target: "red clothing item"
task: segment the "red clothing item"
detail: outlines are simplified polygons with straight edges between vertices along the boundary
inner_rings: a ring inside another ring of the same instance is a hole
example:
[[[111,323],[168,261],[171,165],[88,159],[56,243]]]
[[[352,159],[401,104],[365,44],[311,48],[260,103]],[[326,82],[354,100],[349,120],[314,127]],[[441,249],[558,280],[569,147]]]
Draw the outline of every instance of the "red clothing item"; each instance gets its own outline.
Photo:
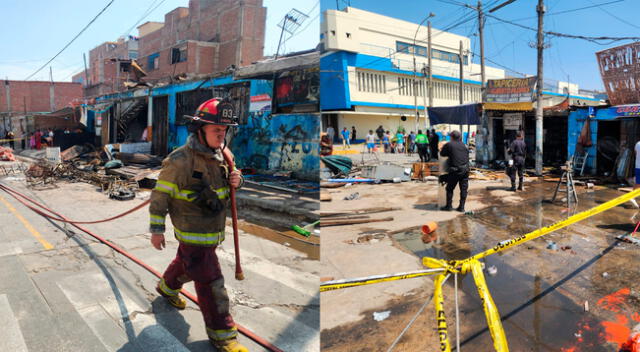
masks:
[[[229,299],[224,284],[224,280],[215,250],[217,247],[194,246],[180,243],[176,257],[165,271],[160,287],[167,295],[177,295],[183,284],[193,280],[195,287],[199,304],[204,320],[208,336],[214,340],[224,340],[237,336],[237,328],[229,310]]]
[[[41,139],[42,135],[38,130],[35,134],[35,146],[37,150],[40,150],[41,148]]]

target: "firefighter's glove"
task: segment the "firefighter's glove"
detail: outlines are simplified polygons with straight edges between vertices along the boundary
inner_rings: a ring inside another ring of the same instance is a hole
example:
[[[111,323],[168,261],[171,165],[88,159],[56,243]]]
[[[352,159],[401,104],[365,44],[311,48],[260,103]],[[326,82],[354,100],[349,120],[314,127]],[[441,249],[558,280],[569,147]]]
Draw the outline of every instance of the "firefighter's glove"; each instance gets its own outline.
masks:
[[[196,196],[193,202],[210,215],[216,215],[224,210],[224,205],[218,197],[217,193],[213,190],[211,186],[199,185],[193,190],[196,192]]]
[[[448,174],[438,175],[438,182],[442,185],[443,185],[447,184]]]

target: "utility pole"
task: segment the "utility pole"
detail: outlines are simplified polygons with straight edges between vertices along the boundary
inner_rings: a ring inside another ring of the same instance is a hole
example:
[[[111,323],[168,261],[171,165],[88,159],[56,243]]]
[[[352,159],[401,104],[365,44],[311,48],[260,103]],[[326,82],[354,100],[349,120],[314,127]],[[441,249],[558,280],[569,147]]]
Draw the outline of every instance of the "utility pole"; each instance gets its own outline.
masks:
[[[459,102],[461,105],[464,104],[463,88],[464,82],[463,83],[464,78],[463,65],[463,43],[464,42],[460,41],[459,46],[459,98]],[[463,126],[461,122],[460,126],[460,130],[461,136],[463,133]]]
[[[543,104],[542,100],[543,82],[543,53],[544,47],[543,24],[543,18],[545,10],[544,5],[544,0],[538,0],[537,10],[538,18],[537,45],[537,78],[536,101],[536,142],[535,165],[535,172],[538,176],[542,175],[543,159]]]
[[[477,7],[478,13],[479,31],[480,53],[481,77],[481,102],[485,102],[486,86],[485,61],[484,50],[484,16],[482,10],[482,1],[478,0]],[[489,157],[488,118],[484,109],[482,109],[481,116],[481,130],[477,137],[482,140],[482,149],[479,154],[481,157],[482,164],[488,166]],[[478,159],[478,155],[476,155],[476,159]]]
[[[414,44],[413,50],[414,54],[413,55],[413,94],[414,98],[415,128],[417,129],[419,125],[419,116],[417,102],[417,89],[416,70],[417,70],[416,66],[416,62],[415,53],[416,47]]]
[[[87,87],[89,85],[89,81],[88,72],[86,61],[86,55],[87,54],[83,53],[83,57],[85,73],[84,86],[85,87]]]
[[[432,66],[432,47],[431,24],[429,20],[428,22],[428,75],[429,73],[428,81],[429,79],[428,85],[429,103],[429,107],[433,107],[433,88],[432,73],[433,75]]]
[[[428,71],[426,64],[423,63],[422,74],[423,74],[423,78],[422,82],[425,89],[423,89],[423,102],[425,118],[425,129],[428,129],[430,124],[429,121],[427,111],[427,86],[428,88],[426,77],[427,79],[427,69]]]

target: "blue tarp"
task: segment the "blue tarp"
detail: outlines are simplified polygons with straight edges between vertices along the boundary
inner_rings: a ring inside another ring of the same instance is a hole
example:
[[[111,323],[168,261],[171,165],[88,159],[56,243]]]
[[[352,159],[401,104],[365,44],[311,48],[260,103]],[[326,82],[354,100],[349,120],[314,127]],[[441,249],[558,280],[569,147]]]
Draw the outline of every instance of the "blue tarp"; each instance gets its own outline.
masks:
[[[431,107],[427,108],[431,126],[432,125],[443,124],[481,125],[480,116],[480,104],[466,104],[462,105],[447,107]]]

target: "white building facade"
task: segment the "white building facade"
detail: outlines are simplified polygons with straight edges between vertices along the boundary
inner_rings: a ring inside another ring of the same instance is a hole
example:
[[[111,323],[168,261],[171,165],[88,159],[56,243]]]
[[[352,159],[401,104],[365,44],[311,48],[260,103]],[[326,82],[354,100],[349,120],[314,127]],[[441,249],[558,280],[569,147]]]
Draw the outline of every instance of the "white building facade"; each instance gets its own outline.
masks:
[[[323,126],[330,124],[338,129],[356,127],[359,138],[363,138],[369,130],[374,130],[381,125],[386,129],[395,131],[401,125],[408,131],[416,130],[416,122],[414,101],[417,100],[419,112],[418,128],[424,129],[428,124],[424,117],[424,108],[428,103],[428,86],[427,27],[366,11],[348,7],[341,11],[331,10],[325,11],[321,32],[321,40],[324,51],[321,61],[321,105],[323,112]],[[451,106],[460,104],[460,42],[462,46],[464,103],[481,102],[480,65],[471,63],[470,38],[432,28],[432,92],[433,106]],[[498,79],[506,77],[504,70],[486,66],[486,79]],[[415,74],[413,63],[414,56],[416,61]],[[417,82],[414,88],[414,78]]]
[[[428,28],[424,26],[347,6],[344,10],[328,10],[323,13],[324,19],[321,25],[321,41],[323,48],[320,64],[322,125],[324,130],[331,124],[337,131],[355,126],[358,132],[357,138],[362,140],[369,130],[374,130],[381,125],[387,130],[394,131],[401,126],[407,131],[430,127],[424,113],[425,108],[428,104]],[[463,104],[482,102],[480,65],[472,63],[471,42],[470,38],[432,28],[431,40],[432,52],[432,94],[433,106],[454,106],[460,104],[460,46],[462,46]],[[577,85],[564,82],[554,82],[551,87],[545,84],[543,105],[548,106],[557,104],[568,98],[578,105],[585,105],[584,101],[597,102],[592,96],[573,96],[580,90]],[[504,70],[485,65],[486,80],[507,78]],[[416,99],[420,118],[416,119],[415,103]],[[413,62],[414,56],[416,61],[415,72]],[[417,82],[414,88],[414,78]]]

